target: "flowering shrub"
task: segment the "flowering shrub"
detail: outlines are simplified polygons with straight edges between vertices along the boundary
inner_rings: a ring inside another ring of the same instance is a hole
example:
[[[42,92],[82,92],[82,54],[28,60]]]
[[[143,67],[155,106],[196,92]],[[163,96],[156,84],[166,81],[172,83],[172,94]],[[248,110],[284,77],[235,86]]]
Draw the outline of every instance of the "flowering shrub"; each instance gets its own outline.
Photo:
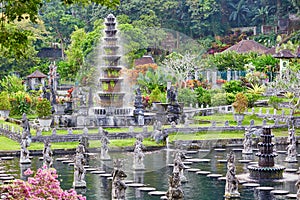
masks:
[[[43,169],[39,169],[34,177],[29,177],[27,182],[19,179],[14,180],[11,184],[5,185],[0,185],[0,194],[5,195],[5,199],[32,199],[63,200],[83,200],[87,199],[81,195],[78,195],[74,189],[66,190],[61,189],[59,180],[57,180],[58,176],[54,168],[47,169],[46,165]],[[29,175],[34,173],[29,169],[23,174]]]
[[[12,107],[11,110],[11,114],[14,115],[22,115],[23,113],[27,113],[27,114],[32,112],[32,105],[33,103],[31,97],[28,93],[21,91],[19,91],[10,95],[10,102]]]

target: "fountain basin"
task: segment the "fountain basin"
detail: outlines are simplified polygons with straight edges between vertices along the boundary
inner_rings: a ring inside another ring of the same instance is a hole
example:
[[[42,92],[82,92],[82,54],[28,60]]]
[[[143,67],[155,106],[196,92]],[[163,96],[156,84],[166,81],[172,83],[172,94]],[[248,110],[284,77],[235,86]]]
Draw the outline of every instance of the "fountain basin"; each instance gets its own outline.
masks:
[[[261,180],[262,179],[282,179],[283,177],[283,173],[285,169],[285,167],[284,166],[276,165],[272,167],[261,167],[257,165],[251,165],[247,167],[250,173],[250,178],[255,179]]]

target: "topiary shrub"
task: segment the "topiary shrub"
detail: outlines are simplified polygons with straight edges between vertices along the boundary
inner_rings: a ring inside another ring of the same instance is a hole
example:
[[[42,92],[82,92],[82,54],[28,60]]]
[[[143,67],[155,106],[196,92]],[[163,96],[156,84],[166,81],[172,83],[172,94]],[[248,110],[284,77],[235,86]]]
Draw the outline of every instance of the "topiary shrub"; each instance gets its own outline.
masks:
[[[204,106],[212,104],[211,103],[211,95],[208,91],[201,87],[199,87],[195,89],[195,92],[197,96],[198,103],[204,105]]]
[[[235,93],[235,94],[239,92],[242,92],[246,89],[242,86],[242,82],[238,80],[231,80],[233,81],[226,82],[226,83],[222,85],[222,88],[228,93]]]
[[[241,114],[243,114],[246,110],[248,107],[248,100],[246,96],[247,95],[245,95],[241,92],[239,93],[237,93],[235,98],[235,102],[232,104],[236,113]]]
[[[184,103],[184,106],[189,106],[190,104],[194,104],[193,105],[197,103],[198,101],[197,102],[197,97],[196,93],[192,90],[188,88],[182,88],[178,90],[178,101]]]
[[[212,106],[216,106],[227,105],[226,97],[226,93],[215,93],[217,94],[212,94],[211,100],[211,104]]]
[[[39,118],[49,118],[51,115],[51,108],[52,108],[49,100],[45,98],[41,98],[43,99],[39,99],[36,106],[36,114],[37,114]]]

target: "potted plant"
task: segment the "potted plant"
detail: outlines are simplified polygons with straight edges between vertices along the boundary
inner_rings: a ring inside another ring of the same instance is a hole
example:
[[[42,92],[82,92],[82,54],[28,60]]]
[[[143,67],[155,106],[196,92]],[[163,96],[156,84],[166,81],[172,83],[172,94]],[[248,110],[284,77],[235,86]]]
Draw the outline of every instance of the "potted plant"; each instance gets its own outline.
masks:
[[[52,120],[51,115],[51,105],[49,100],[45,98],[41,98],[40,100],[39,98],[36,107],[36,113],[38,116],[39,123],[43,130],[48,131],[49,131]]]
[[[9,96],[8,92],[4,91],[0,93],[0,116],[6,118],[8,117],[10,112],[11,106],[10,99],[9,101]]]
[[[248,100],[246,96],[241,92],[239,93],[237,93],[235,98],[235,102],[232,104],[234,108],[234,114],[235,120],[239,123],[241,123],[243,121],[244,117],[244,113],[248,107]]]

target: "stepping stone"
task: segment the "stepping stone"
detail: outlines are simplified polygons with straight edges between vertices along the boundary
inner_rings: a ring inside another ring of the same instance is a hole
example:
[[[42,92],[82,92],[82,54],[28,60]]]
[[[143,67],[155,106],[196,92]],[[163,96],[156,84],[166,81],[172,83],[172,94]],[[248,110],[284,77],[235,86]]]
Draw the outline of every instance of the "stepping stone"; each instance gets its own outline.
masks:
[[[266,187],[260,186],[262,187],[256,187],[257,190],[265,191],[269,191],[274,190],[274,187]]]
[[[60,158],[56,158],[56,161],[65,161],[70,159],[66,157],[62,157]]]
[[[244,180],[239,180],[239,184],[243,184],[248,182]]]
[[[223,148],[215,148],[217,149],[213,149],[218,152],[223,152],[227,150]]]
[[[218,180],[222,181],[226,181],[226,177],[219,177]],[[240,182],[239,181],[239,183],[240,183]]]
[[[224,176],[221,174],[208,174],[207,177],[214,178],[218,178]]]
[[[104,174],[105,172],[106,171],[101,171],[97,170],[99,171],[92,171],[89,173],[94,174]]]
[[[126,185],[126,186],[131,187],[141,187],[145,185],[142,183],[129,183],[127,184]]]
[[[220,163],[227,163],[227,160],[224,160],[220,159],[222,160],[216,160]]]
[[[199,171],[197,172],[196,173],[196,174],[203,175],[207,175],[211,173],[210,171]]]
[[[168,197],[166,196],[161,196],[160,199],[163,200],[168,200]]]
[[[0,157],[1,160],[10,160],[14,159],[14,157],[8,156],[4,157]]]
[[[288,152],[286,151],[276,151],[276,153],[281,154],[286,154]]]
[[[251,149],[254,151],[259,151],[259,149],[255,148],[256,149]]]
[[[16,179],[12,176],[2,176],[4,177],[0,177],[0,180],[11,180]]]
[[[198,162],[210,162],[212,160],[208,159],[199,159]]]
[[[72,160],[63,160],[62,163],[66,164],[75,162]]]
[[[138,190],[147,192],[156,190],[156,188],[152,187],[140,187],[136,189],[138,189]]]
[[[166,192],[164,191],[152,191],[147,194],[151,195],[156,196],[161,196],[166,195]]]
[[[185,161],[189,162],[198,163],[196,162],[201,162],[202,159],[194,158],[190,159],[185,159]]]
[[[68,163],[68,166],[74,166],[74,162],[70,163]]]
[[[124,180],[124,182],[125,184],[130,183],[134,183],[134,181],[132,180]]]
[[[102,174],[99,174],[101,178],[102,177],[111,177],[113,175],[106,173]]]
[[[112,177],[108,177],[107,180],[112,180],[114,178]]]
[[[86,169],[87,168],[89,168],[89,165],[84,165],[83,167]]]
[[[0,174],[0,177],[4,177],[11,176],[9,174]]]
[[[99,169],[95,168],[86,168],[85,170],[88,172],[93,171],[97,171]]]
[[[200,149],[199,152],[210,152],[210,150],[208,149]]]
[[[181,163],[185,164],[183,165],[190,165],[194,163],[192,162],[185,161]]]
[[[253,160],[248,160],[244,159],[246,160],[239,160],[240,163],[249,163]]]
[[[254,161],[253,162],[249,162],[249,164],[254,165],[258,164],[258,162]]]
[[[286,197],[288,199],[297,199],[297,194],[287,194]]]
[[[274,195],[285,195],[289,193],[289,191],[285,190],[273,190],[270,192]]]
[[[42,157],[37,158],[40,160],[41,160],[45,159]]]
[[[232,149],[232,151],[243,151],[243,149],[239,148],[236,148]]]
[[[245,183],[241,185],[244,185],[242,186],[249,187],[258,187],[261,185],[257,183]]]
[[[168,167],[174,167],[174,164],[167,164]]]
[[[196,172],[201,170],[197,168],[188,168],[190,169],[186,169],[186,171],[191,172]]]
[[[186,154],[194,154],[198,153],[198,151],[187,151]]]
[[[298,170],[299,169],[287,168],[286,167],[285,172],[292,173],[296,173]]]
[[[13,180],[5,180],[4,179],[3,184],[11,184]],[[1,199],[1,198],[0,197],[0,199]]]

